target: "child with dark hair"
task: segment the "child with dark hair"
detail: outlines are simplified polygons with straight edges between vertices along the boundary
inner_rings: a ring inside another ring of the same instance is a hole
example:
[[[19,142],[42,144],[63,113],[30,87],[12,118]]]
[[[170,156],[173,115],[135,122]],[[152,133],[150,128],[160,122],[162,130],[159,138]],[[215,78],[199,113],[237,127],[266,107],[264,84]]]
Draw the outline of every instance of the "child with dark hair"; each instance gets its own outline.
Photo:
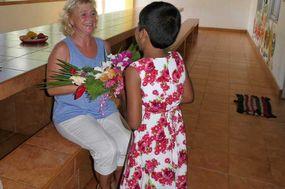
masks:
[[[182,58],[178,52],[170,52],[166,53],[164,49],[170,46],[175,41],[181,25],[181,17],[177,8],[170,4],[165,2],[153,2],[145,7],[141,12],[139,16],[139,23],[135,35],[138,45],[144,54],[143,58],[131,64],[125,72],[127,101],[127,118],[129,126],[134,130],[133,137],[121,182],[121,188],[134,189],[145,188],[174,189],[172,188],[186,189],[187,156],[185,130],[181,111],[179,107],[180,103],[188,103],[193,101],[194,96],[192,86]]]

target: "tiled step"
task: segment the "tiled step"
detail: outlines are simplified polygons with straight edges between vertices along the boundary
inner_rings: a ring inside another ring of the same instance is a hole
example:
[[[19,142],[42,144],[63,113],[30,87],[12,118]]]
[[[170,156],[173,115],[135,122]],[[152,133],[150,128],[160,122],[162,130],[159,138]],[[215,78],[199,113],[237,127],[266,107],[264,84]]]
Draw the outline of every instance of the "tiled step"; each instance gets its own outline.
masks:
[[[3,183],[4,189],[31,189],[54,188],[52,189],[61,188],[71,189],[74,188],[84,188],[88,183],[94,177],[92,169],[92,161],[89,155],[88,151],[84,150],[77,145],[72,143],[60,136],[52,124],[50,124],[28,140],[0,161],[0,177]]]

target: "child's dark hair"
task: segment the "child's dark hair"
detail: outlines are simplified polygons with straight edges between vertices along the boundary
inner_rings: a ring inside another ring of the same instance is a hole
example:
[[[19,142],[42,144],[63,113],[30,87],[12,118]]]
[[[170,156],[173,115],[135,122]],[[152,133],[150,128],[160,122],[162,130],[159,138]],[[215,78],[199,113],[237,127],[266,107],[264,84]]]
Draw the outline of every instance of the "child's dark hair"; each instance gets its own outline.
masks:
[[[181,16],[179,11],[176,7],[169,3],[160,1],[158,2],[154,2],[144,7],[140,13],[139,18],[139,29],[145,29],[149,36],[151,42],[154,47],[162,49],[166,48],[173,44],[177,36],[180,29],[181,23]]]

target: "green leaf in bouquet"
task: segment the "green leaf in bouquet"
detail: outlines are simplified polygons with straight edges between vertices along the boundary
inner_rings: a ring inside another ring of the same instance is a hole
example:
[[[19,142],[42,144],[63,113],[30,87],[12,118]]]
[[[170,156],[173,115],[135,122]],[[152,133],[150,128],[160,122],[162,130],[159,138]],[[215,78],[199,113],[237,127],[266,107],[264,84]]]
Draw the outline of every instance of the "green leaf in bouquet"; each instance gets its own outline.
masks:
[[[85,83],[87,91],[90,96],[91,99],[93,100],[97,98],[99,96],[109,91],[105,88],[105,87],[103,82],[100,80],[95,80],[94,77],[90,76],[89,75],[86,79],[86,83]]]
[[[90,67],[83,67],[82,70],[87,73],[95,71],[94,70],[94,68]]]
[[[64,75],[68,75],[70,76],[73,74],[69,73],[69,70],[67,70],[60,68],[57,73],[60,74]]]
[[[68,71],[72,68],[78,71],[81,69],[79,68],[78,67],[71,64],[63,60],[59,59],[56,59],[60,62],[56,64],[58,64],[58,65],[66,71],[67,71],[68,74],[70,72]]]
[[[141,57],[141,55],[139,51],[136,51],[132,53],[132,61],[136,61],[140,59]]]
[[[70,80],[67,81],[66,79],[66,81],[62,80],[58,81],[54,81],[46,83],[46,88],[57,87],[69,85],[72,85],[72,81]]]
[[[133,52],[135,49],[136,51],[137,45],[136,43],[131,43],[131,44],[128,48],[129,51]]]
[[[138,43],[133,43],[129,46],[128,50],[132,53],[132,61],[136,61],[140,59],[141,58],[141,54],[139,50],[139,48],[137,44]]]
[[[68,74],[64,75],[56,74],[57,75],[53,75],[49,77],[56,80],[59,79],[68,79],[68,81],[71,76],[72,75],[66,75]]]

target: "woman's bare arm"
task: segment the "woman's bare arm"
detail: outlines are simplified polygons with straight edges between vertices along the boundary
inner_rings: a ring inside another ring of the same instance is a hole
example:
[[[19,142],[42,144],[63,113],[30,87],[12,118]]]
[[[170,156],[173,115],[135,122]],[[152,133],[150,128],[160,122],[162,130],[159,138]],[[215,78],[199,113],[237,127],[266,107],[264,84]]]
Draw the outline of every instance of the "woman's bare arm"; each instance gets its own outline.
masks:
[[[105,49],[107,54],[110,54],[111,52],[111,47],[109,42],[105,41],[104,40]]]
[[[55,74],[55,72],[59,70],[60,68],[61,67],[57,64],[58,62],[57,58],[65,61],[69,61],[69,52],[67,47],[65,43],[63,42],[61,42],[57,44],[52,51],[49,57],[47,67],[47,82],[53,81],[52,80],[51,76]],[[78,87],[79,86],[71,85],[67,85],[69,86],[55,87],[49,88],[47,91],[49,95],[57,95],[70,94],[75,92]]]
[[[140,79],[138,74],[135,68],[129,67],[128,67],[125,72],[126,93],[127,101],[127,121],[129,125],[132,129],[136,129],[140,126],[142,117],[142,100],[140,84]]]

